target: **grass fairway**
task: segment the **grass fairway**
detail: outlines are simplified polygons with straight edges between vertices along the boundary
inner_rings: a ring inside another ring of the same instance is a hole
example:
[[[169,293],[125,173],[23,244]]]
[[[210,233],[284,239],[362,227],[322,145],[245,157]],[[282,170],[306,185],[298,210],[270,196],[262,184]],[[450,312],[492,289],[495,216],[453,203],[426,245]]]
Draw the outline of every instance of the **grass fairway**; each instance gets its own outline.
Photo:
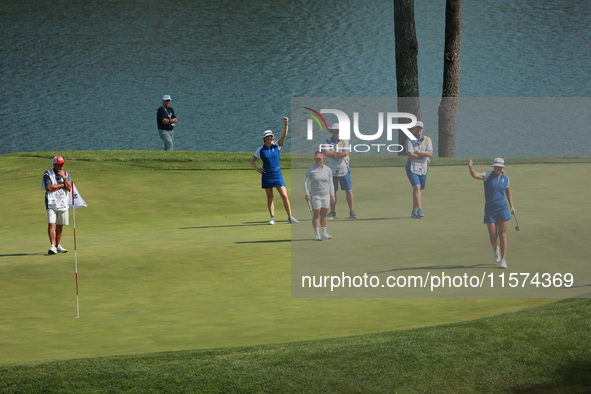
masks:
[[[542,299],[291,299],[290,276],[291,230],[278,206],[278,225],[266,226],[267,216],[264,193],[260,188],[260,177],[247,167],[248,155],[163,152],[65,152],[66,167],[89,206],[76,211],[81,319],[76,319],[72,226],[66,227],[63,245],[71,250],[65,255],[46,256],[48,246],[41,177],[54,153],[0,156],[0,199],[5,207],[0,212],[0,233],[3,240],[0,255],[0,299],[4,300],[0,315],[0,364],[10,364],[140,353],[255,345],[347,336],[455,322],[516,311],[553,301]],[[589,239],[588,209],[573,217],[567,207],[581,205],[590,188],[587,182],[586,189],[554,194],[554,213],[578,227],[576,255],[588,261],[589,249],[580,239]],[[520,226],[541,236],[549,250],[564,241],[549,224],[523,209]],[[575,185],[589,170],[590,164],[544,165],[544,177]],[[520,187],[543,192],[547,190],[524,176],[512,187],[517,200]],[[454,181],[458,167],[437,167],[439,178]],[[484,226],[479,226],[477,250],[487,249]],[[372,201],[357,200],[358,212],[372,212]],[[428,248],[426,259],[437,261],[442,250]],[[437,199],[429,199],[433,211],[446,209]],[[532,165],[522,169],[534,177],[541,167]],[[482,186],[473,180],[475,195],[482,199]],[[212,170],[212,163],[219,158],[225,171]],[[479,214],[465,213],[473,222],[480,222]],[[440,242],[458,235],[442,233]],[[410,194],[406,187],[400,191],[406,201]],[[295,210],[295,214],[304,218],[308,211]],[[467,171],[460,172],[470,182]],[[290,171],[284,172],[289,181]]]

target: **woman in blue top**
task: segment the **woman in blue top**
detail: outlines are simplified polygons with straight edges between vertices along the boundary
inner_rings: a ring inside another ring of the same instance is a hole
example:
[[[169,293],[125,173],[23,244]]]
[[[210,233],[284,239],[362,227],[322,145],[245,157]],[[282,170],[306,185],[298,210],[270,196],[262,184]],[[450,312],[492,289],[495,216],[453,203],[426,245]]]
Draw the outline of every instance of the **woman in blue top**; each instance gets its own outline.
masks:
[[[500,268],[503,269],[507,268],[506,258],[507,248],[507,243],[506,234],[508,222],[511,218],[511,213],[515,213],[512,198],[509,179],[504,173],[505,164],[503,158],[495,158],[492,165],[494,171],[482,173],[476,173],[473,167],[473,162],[470,158],[468,162],[470,173],[473,178],[484,181],[485,197],[485,209],[484,222],[487,226],[490,240],[494,253],[495,262],[500,263]],[[506,200],[507,199],[510,206],[510,211]]]
[[[275,222],[274,213],[273,188],[277,189],[282,199],[285,210],[288,216],[288,220],[290,224],[299,223],[291,214],[291,208],[282,174],[280,167],[280,150],[288,134],[288,125],[289,119],[283,116],[284,124],[284,128],[283,133],[276,144],[274,141],[274,133],[270,130],[266,130],[263,135],[263,146],[258,149],[250,159],[250,163],[253,168],[262,175],[262,188],[266,190],[268,208],[271,218],[269,224],[274,226]],[[263,160],[263,168],[259,168],[256,163],[257,158]]]

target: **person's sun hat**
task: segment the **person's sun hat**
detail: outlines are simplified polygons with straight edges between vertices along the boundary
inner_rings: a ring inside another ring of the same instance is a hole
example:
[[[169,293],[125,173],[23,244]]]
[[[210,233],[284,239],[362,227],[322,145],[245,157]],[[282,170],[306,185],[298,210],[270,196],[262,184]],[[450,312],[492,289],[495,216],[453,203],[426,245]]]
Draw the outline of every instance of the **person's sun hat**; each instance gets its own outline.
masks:
[[[505,163],[503,158],[495,158],[492,164],[490,165],[493,167],[500,167],[504,168],[505,167]]]
[[[424,130],[424,125],[422,121],[416,121],[418,122],[414,125],[416,126],[411,127],[414,129],[415,128],[423,128]]]
[[[324,153],[320,152],[316,152],[314,157],[315,159],[317,158],[321,158],[321,159],[325,158],[325,157]]]
[[[264,131],[263,135],[263,139],[269,136],[273,136],[274,138],[274,135],[272,131],[271,130],[268,130]]]
[[[65,161],[62,156],[57,156],[53,158],[53,163],[54,165],[58,164],[62,164],[66,162]]]
[[[162,101],[166,101],[171,100],[171,96],[169,95],[164,95],[162,99]]]
[[[339,131],[339,123],[333,123],[330,128],[329,131]]]

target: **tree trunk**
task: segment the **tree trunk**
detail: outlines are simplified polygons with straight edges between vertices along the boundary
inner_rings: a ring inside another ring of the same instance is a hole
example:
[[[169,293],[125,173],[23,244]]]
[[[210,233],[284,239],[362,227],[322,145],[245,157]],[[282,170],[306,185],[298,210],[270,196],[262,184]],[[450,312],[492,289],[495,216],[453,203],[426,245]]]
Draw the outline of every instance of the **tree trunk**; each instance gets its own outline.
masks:
[[[395,44],[396,73],[398,104],[398,112],[405,112],[414,114],[420,120],[419,86],[418,79],[418,65],[417,61],[418,51],[418,45],[416,34],[414,15],[414,0],[394,0],[394,22]],[[399,131],[398,142],[401,146],[406,146],[407,136],[401,131]],[[399,155],[407,155],[404,149]]]
[[[443,87],[442,100],[438,109],[439,120],[439,135],[438,151],[439,157],[455,157],[455,142],[457,110],[458,110],[460,78],[460,56],[461,34],[461,0],[446,0],[446,17],[445,38],[444,61]]]

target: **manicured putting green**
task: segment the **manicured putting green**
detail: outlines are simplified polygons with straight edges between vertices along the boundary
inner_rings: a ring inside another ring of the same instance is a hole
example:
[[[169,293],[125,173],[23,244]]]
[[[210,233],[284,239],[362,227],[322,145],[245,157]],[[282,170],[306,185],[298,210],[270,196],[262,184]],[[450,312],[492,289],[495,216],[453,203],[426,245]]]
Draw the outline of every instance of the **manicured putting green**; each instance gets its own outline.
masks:
[[[66,228],[63,244],[71,251],[64,255],[46,256],[48,245],[40,176],[50,165],[51,153],[37,157],[10,155],[0,157],[0,195],[5,209],[0,211],[0,233],[4,244],[0,253],[0,297],[4,302],[0,315],[0,363],[22,363],[98,356],[275,343],[388,331],[466,320],[519,310],[553,301],[548,299],[299,299],[291,297],[291,229],[278,205],[277,212],[278,225],[268,226],[264,193],[255,171],[165,170],[167,161],[159,167],[135,152],[122,152],[120,161],[102,161],[100,151],[75,161],[77,151],[66,156],[66,167],[89,207],[76,210],[81,319],[74,319],[76,313],[72,227]],[[586,189],[560,193],[555,189],[557,180],[574,186],[589,169],[589,164],[522,167],[523,175],[513,181],[522,233],[535,232],[549,252],[568,241],[551,226],[554,216],[570,221],[578,231],[572,258],[588,258],[589,247],[578,239],[589,239],[588,214],[583,211],[575,217],[556,207],[583,201]],[[464,177],[468,187],[481,197],[480,185],[457,167],[440,167],[432,174],[431,185]],[[436,221],[435,212],[448,210],[443,201],[427,194],[425,201],[432,216],[426,220]],[[550,200],[539,201],[529,209],[531,201],[519,200],[525,191],[551,193]],[[479,225],[474,250],[488,257],[485,228]],[[481,217],[468,209],[458,209],[459,227],[469,222],[479,223]],[[441,258],[442,248],[426,248],[424,258],[432,263],[450,264]],[[360,191],[356,207],[365,218],[375,209]],[[394,197],[404,202],[410,195],[407,185],[400,185]],[[437,242],[457,238],[458,234],[443,232]],[[295,214],[303,219],[309,214],[294,203]],[[444,254],[452,253],[456,242],[448,242]],[[537,205],[547,208],[543,217],[537,215]],[[293,188],[301,188],[301,181],[295,178]],[[512,233],[515,251],[520,243]],[[540,179],[548,183],[548,187],[538,183]],[[290,180],[290,171],[284,171],[286,178]],[[338,222],[330,224],[337,231]],[[310,226],[309,220],[299,226]]]

